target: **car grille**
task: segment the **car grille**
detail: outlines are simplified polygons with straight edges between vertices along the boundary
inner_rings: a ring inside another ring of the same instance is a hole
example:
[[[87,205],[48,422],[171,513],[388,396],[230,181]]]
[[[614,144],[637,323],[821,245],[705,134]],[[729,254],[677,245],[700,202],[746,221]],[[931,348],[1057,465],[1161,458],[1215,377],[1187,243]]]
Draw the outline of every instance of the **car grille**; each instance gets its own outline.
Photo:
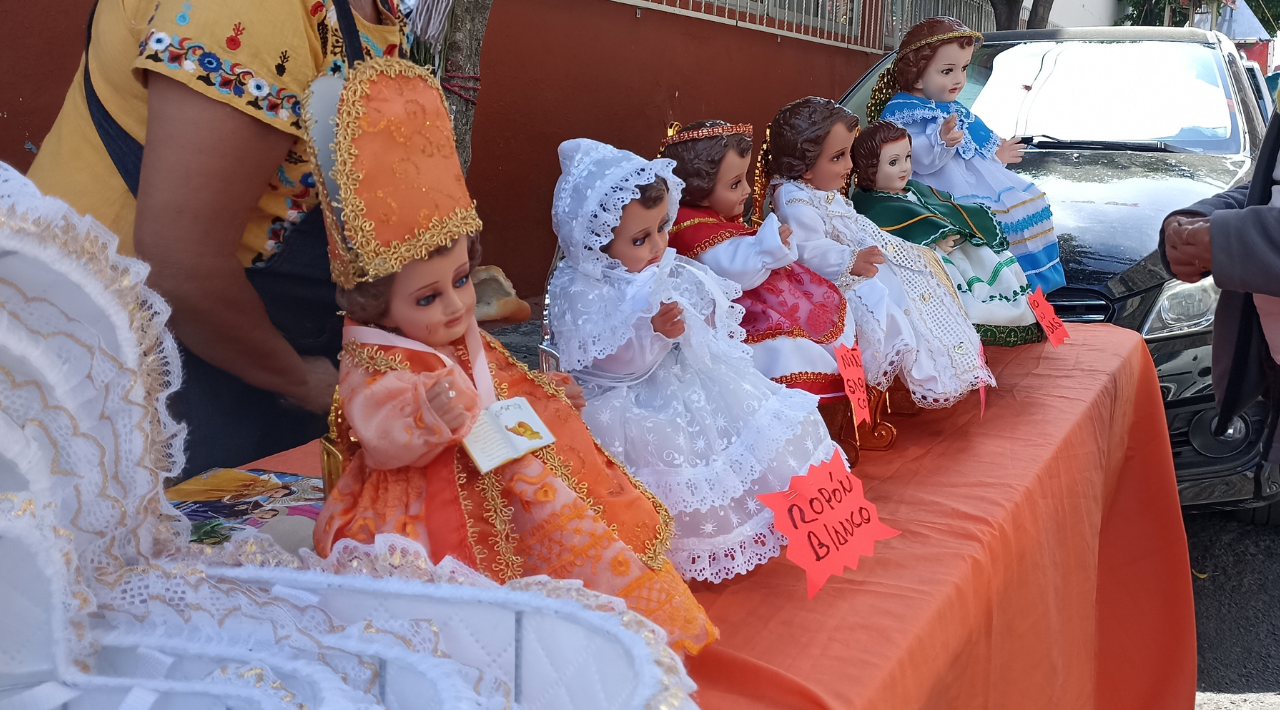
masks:
[[[1111,303],[1095,291],[1069,287],[1062,287],[1049,294],[1047,299],[1053,306],[1056,313],[1063,321],[1092,323],[1110,321],[1115,313]]]

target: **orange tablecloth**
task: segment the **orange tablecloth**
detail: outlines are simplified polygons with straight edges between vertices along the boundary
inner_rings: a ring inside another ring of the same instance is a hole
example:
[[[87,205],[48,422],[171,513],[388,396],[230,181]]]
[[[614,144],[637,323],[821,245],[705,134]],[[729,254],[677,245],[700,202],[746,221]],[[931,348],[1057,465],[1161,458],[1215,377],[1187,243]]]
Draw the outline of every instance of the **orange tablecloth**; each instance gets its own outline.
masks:
[[[1140,337],[1116,327],[1071,325],[1072,340],[1057,351],[1046,344],[988,351],[1000,388],[990,392],[982,420],[976,395],[949,410],[898,420],[899,440],[889,453],[864,452],[856,471],[884,521],[903,534],[876,544],[876,554],[806,600],[804,570],[780,558],[734,581],[696,588],[723,638],[688,663],[704,710],[810,708],[1039,710],[1043,709],[1156,710],[1193,708],[1196,677],[1194,614],[1188,560],[1163,409],[1152,362]],[[258,462],[254,467],[313,474],[318,470],[318,448],[310,446]]]

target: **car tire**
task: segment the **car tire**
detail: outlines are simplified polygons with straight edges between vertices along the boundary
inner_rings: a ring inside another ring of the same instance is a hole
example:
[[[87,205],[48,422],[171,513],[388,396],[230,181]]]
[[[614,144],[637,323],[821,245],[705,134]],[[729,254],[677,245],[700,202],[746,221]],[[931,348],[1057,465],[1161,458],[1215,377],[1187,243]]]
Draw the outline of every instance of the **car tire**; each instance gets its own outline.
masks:
[[[1234,515],[1236,519],[1250,524],[1272,526],[1280,526],[1280,501],[1265,505],[1236,511]]]

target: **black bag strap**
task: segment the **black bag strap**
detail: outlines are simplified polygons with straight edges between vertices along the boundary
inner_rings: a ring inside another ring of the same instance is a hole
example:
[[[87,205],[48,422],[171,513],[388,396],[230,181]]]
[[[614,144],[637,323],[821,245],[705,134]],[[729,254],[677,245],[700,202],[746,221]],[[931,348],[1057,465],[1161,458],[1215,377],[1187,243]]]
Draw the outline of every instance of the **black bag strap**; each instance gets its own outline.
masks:
[[[136,198],[138,190],[144,146],[124,129],[111,115],[102,103],[93,86],[89,68],[89,49],[97,4],[95,0],[87,22],[83,76],[84,89],[90,117],[104,147],[131,194]],[[348,66],[353,66],[365,58],[364,49],[354,15],[348,0],[332,0],[340,32],[343,38],[344,50]]]

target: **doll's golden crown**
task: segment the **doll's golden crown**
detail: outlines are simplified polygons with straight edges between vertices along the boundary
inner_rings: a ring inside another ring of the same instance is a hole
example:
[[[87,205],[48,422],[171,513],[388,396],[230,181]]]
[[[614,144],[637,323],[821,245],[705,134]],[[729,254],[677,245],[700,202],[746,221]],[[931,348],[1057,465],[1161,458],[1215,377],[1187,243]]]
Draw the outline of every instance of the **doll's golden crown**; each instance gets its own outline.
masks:
[[[440,85],[428,70],[401,59],[376,57],[349,68],[347,77],[320,77],[307,93],[304,104],[313,168],[328,233],[332,280],[347,289],[399,271],[405,264],[468,235],[478,233],[482,226],[468,191],[457,154],[450,116]],[[324,81],[341,82],[335,108],[331,101],[337,85],[326,89]]]
[[[716,136],[736,134],[744,135],[750,140],[753,136],[753,125],[744,123],[740,124],[709,126],[690,131],[681,132],[681,124],[673,122],[668,125],[667,136],[659,144],[661,150],[672,144],[686,141],[703,139]]]

